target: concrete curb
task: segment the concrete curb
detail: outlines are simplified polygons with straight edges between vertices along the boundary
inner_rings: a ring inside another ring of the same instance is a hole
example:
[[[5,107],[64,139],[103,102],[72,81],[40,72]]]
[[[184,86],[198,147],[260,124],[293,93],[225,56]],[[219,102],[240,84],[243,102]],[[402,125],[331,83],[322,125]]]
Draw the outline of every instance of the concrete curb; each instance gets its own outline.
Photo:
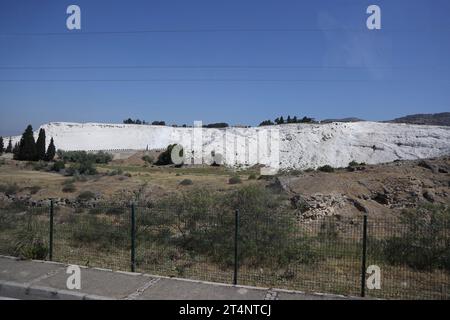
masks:
[[[295,290],[272,288],[244,285],[237,285],[200,280],[163,276],[137,272],[119,271],[109,269],[94,267],[79,266],[80,268],[100,271],[132,276],[143,276],[156,279],[164,279],[194,283],[215,286],[237,288],[264,292],[268,295],[277,299],[280,293],[299,295],[305,295],[321,299],[328,298],[342,300],[366,300],[368,299],[354,296],[346,296],[337,294],[333,294],[313,292],[307,292]],[[69,300],[118,300],[108,297],[85,294],[75,291],[64,290],[32,285],[31,283],[26,284],[13,282],[8,282],[0,280],[0,296],[10,296],[4,292],[15,292],[25,299],[46,299]],[[42,260],[22,260],[16,257],[0,255],[0,258],[10,259],[17,261],[30,261],[40,263],[62,266],[69,266],[70,264],[58,262]]]
[[[12,297],[16,299],[28,300],[32,299],[39,300],[115,300],[115,299],[108,297],[87,294],[80,292],[71,291],[67,290],[62,290],[41,286],[37,286],[26,284],[21,283],[4,281],[0,280],[0,296],[8,297]]]

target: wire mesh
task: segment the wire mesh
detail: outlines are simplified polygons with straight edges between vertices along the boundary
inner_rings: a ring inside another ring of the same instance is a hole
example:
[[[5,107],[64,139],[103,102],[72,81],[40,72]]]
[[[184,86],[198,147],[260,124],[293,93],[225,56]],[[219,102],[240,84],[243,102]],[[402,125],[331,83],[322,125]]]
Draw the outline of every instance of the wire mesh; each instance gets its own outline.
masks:
[[[292,214],[278,210],[270,212],[240,212],[237,226],[234,211],[204,209],[192,210],[178,206],[160,208],[135,207],[136,226],[135,241],[135,259],[136,271],[158,275],[228,283],[233,283],[236,263],[238,284],[290,289],[308,292],[318,292],[359,296],[361,288],[363,243],[363,217],[330,217],[322,219],[305,221]],[[374,266],[379,268],[381,276],[379,286],[372,289],[364,283],[367,297],[397,299],[450,299],[450,226],[447,222],[434,219],[413,219],[407,220],[396,217],[381,219],[368,216],[366,267],[370,270]],[[120,270],[130,270],[132,261],[131,206],[117,205],[87,205],[74,208],[66,206],[55,206],[53,214],[53,260],[66,263]],[[0,254],[16,256],[31,259],[48,259],[50,247],[49,240],[50,206],[28,208],[19,202],[0,209]],[[373,281],[372,273],[367,273],[364,279],[368,282]],[[237,243],[237,261],[234,253]],[[236,226],[239,231],[235,238]]]
[[[54,215],[54,229],[53,260],[66,263],[105,268],[116,270],[129,270],[130,266],[130,220],[129,208],[125,206],[117,206],[95,205],[97,206],[72,208],[64,207],[56,207]]]

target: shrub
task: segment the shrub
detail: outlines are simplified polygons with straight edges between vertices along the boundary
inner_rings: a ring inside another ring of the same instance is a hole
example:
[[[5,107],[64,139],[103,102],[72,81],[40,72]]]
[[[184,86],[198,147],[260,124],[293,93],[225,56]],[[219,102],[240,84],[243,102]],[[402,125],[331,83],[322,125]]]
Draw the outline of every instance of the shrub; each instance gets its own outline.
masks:
[[[49,169],[48,168],[48,163],[47,163],[43,161],[39,161],[37,162],[33,162],[32,165],[33,170],[37,171],[41,171]]]
[[[95,215],[80,215],[77,220],[78,224],[84,227],[74,228],[71,235],[71,239],[74,245],[78,246],[81,244],[85,244],[92,245],[100,249],[108,249],[112,247],[112,244],[126,243],[129,235],[127,228],[118,228],[110,222]]]
[[[28,221],[23,224],[16,232],[15,237],[20,240],[13,244],[14,250],[13,255],[26,259],[33,259],[44,260],[48,253],[48,248],[43,240],[39,234],[39,227],[35,222],[31,215],[25,218]]]
[[[263,267],[284,268],[291,264],[303,263],[308,264],[317,261],[317,256],[312,249],[310,241],[301,235],[295,227],[295,215],[278,209],[280,205],[280,198],[261,186],[250,186],[237,189],[225,196],[216,194],[204,189],[195,189],[181,195],[174,195],[162,202],[171,210],[165,210],[161,218],[176,222],[177,237],[172,228],[169,229],[164,241],[178,247],[191,256],[208,255],[210,260],[224,267],[232,265],[234,257],[233,244],[233,238],[235,227],[235,216],[234,212],[238,207],[240,211],[239,254],[239,262],[250,267]],[[149,223],[154,223],[154,215],[149,221]],[[171,219],[168,214],[175,215]],[[156,204],[159,208],[162,204]],[[219,216],[214,213],[220,212]]]
[[[93,192],[89,191],[83,191],[78,195],[77,200],[82,201],[88,201],[94,199],[95,199],[96,195]]]
[[[64,185],[62,189],[63,192],[66,193],[72,193],[76,191],[76,188],[74,184],[70,183],[65,185]]]
[[[51,170],[56,172],[60,172],[61,170],[65,169],[65,163],[62,161],[58,161],[54,162],[52,167]]]
[[[325,165],[320,167],[319,166],[318,170],[324,172],[334,172],[334,168],[329,165]]]
[[[61,160],[65,162],[80,163],[84,163],[88,162],[100,164],[106,164],[112,161],[113,158],[111,154],[102,151],[95,153],[88,153],[84,151],[66,151],[58,150],[58,156]]]
[[[318,236],[320,240],[331,241],[335,241],[338,239],[339,233],[337,229],[336,223],[333,221],[328,221],[328,220],[321,223],[320,228],[318,235]]]
[[[352,161],[347,165],[350,167],[358,166],[359,165],[358,162],[357,162],[353,160],[354,161]]]
[[[146,163],[153,164],[154,162],[154,157],[149,155],[146,155],[142,157],[142,160],[146,162]]]
[[[229,184],[238,184],[242,183],[241,178],[238,176],[234,176],[230,178],[229,179]]]
[[[401,217],[401,223],[407,229],[401,236],[397,235],[381,242],[383,256],[390,264],[397,265],[406,265],[414,269],[423,270],[444,269],[450,272],[450,208],[440,205],[424,205],[416,209],[405,210]]]
[[[28,188],[31,194],[33,195],[37,193],[41,190],[41,187],[36,185],[37,186],[32,186]]]
[[[20,191],[21,190],[19,186],[15,183],[9,183],[5,184],[1,184],[0,187],[0,192],[4,193],[4,194],[9,196],[14,195]]]
[[[254,180],[258,177],[255,176],[257,175],[253,173],[248,176],[248,180]]]
[[[154,164],[159,165],[166,165],[173,164],[171,156],[172,151],[175,146],[177,146],[177,144],[170,144],[165,151],[160,154],[156,163]],[[180,157],[183,157],[183,153],[184,151],[182,148],[180,152]]]
[[[93,175],[97,174],[97,171],[92,162],[83,162],[74,164],[66,170],[66,175],[68,176],[83,175]]]
[[[193,181],[190,179],[185,179],[181,181],[180,184],[181,185],[185,186],[189,185],[193,185]]]
[[[122,175],[123,173],[123,169],[119,168],[120,169],[111,170],[113,171],[108,172],[108,175],[111,176]]]

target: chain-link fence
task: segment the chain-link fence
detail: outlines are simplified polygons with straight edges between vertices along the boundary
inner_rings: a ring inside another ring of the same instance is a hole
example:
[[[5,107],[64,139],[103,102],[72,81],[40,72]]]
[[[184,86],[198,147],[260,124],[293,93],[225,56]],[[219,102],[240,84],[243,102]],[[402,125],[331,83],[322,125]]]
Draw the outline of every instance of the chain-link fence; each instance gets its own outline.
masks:
[[[298,290],[308,292],[317,292],[382,298],[409,299],[450,299],[450,225],[437,221],[400,220],[396,217],[382,220],[364,216],[348,218],[338,216],[319,220],[303,221],[291,213],[276,212],[269,214],[241,211],[229,211],[211,212],[207,210],[192,212],[178,208],[156,208],[100,205],[72,208],[66,206],[33,208],[23,207],[19,204],[0,210],[0,254],[36,259],[45,259],[74,264],[210,281]]]

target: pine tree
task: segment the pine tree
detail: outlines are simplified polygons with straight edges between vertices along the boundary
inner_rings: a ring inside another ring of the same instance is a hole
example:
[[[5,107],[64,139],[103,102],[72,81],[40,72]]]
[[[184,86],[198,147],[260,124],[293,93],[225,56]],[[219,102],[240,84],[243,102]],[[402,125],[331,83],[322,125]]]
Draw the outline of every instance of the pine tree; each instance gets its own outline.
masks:
[[[287,123],[291,123],[291,118],[289,114],[287,118]]]
[[[282,115],[279,120],[280,125],[281,124],[284,124],[284,119]]]
[[[18,159],[16,160],[27,161],[37,161],[38,159],[37,155],[35,139],[34,140],[33,130],[31,125],[28,125],[28,126],[23,134],[19,144]]]
[[[293,123],[298,123],[298,121],[297,116],[294,116],[292,120]]]
[[[13,148],[12,145],[12,141],[10,137],[8,145],[5,151],[5,153],[12,153]]]
[[[0,155],[2,155],[4,151],[4,146],[3,137],[0,136]]]
[[[36,142],[36,146],[37,158],[39,160],[45,160],[46,156],[46,139],[45,130],[41,128],[39,132],[39,134],[38,138]]]
[[[15,160],[19,160],[19,158],[20,148],[19,143],[16,143],[14,147],[13,149],[12,147],[13,159]]]
[[[47,152],[45,158],[46,161],[53,161],[54,157],[55,157],[56,151],[54,143],[53,136],[50,141],[49,148],[48,146]]]

